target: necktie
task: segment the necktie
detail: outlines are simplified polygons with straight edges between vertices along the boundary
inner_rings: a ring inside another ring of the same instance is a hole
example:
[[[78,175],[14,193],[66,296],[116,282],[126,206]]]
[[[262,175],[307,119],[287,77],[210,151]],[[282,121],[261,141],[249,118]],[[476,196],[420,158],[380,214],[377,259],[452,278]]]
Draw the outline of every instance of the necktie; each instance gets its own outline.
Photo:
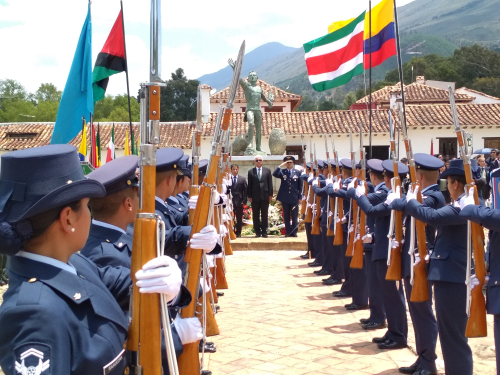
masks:
[[[261,175],[260,168],[258,168],[258,176],[259,182],[261,179]]]
[[[236,186],[236,177],[233,177],[233,186]]]

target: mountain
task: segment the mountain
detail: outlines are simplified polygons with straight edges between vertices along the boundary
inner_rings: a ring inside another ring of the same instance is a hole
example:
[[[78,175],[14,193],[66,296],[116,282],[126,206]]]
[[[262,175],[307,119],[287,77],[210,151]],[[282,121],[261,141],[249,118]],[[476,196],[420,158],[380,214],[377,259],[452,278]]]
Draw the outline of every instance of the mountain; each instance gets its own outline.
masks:
[[[269,59],[272,59],[295,50],[296,48],[285,46],[277,42],[270,42],[258,47],[245,55],[242,70],[242,76],[246,76],[250,71],[255,70]],[[233,71],[229,65],[214,73],[204,75],[198,78],[201,83],[209,85],[218,91],[228,86],[231,82]]]

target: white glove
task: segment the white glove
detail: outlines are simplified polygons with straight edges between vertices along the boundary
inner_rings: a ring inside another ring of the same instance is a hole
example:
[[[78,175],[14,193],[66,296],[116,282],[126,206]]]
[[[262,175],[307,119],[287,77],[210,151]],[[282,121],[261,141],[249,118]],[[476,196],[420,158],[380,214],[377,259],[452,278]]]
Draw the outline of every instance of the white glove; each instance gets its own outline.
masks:
[[[399,199],[401,197],[400,188],[398,185],[395,192],[392,192],[388,194],[386,199],[384,203],[387,205],[390,205],[395,199]]]
[[[348,230],[348,233],[350,233],[354,231],[354,227],[352,226],[350,226]]]
[[[307,174],[307,173],[304,169],[301,174],[301,176],[303,176]]]
[[[356,189],[356,196],[359,197],[366,194],[366,189],[363,182],[361,181],[358,185]]]
[[[207,252],[212,251],[215,247],[217,243],[218,236],[215,226],[209,225],[202,229],[199,233],[195,233],[192,237],[190,241],[190,247],[194,249],[201,249]]]
[[[227,235],[228,231],[225,225],[220,225],[220,229],[219,233],[222,237],[223,236]]]
[[[354,188],[355,181],[357,180],[356,176],[355,178],[353,178],[351,182],[348,185],[347,190],[352,189],[350,188]]]
[[[474,187],[471,187],[467,193],[460,199],[460,208],[463,209],[467,206],[470,205],[475,205],[474,194]]]
[[[477,286],[480,284],[478,278],[477,280],[477,276],[474,274],[472,275],[471,276],[471,281],[470,279],[471,285],[471,290],[472,290]]]
[[[196,342],[203,338],[202,329],[200,321],[198,318],[186,318],[184,319],[180,318],[180,313],[175,318],[173,323],[175,327],[183,345]]]
[[[223,184],[227,186],[232,186],[232,180],[230,177],[229,179],[223,178]]]
[[[188,208],[191,209],[195,209],[197,204],[198,196],[193,196],[189,198],[188,203]]]
[[[224,192],[223,194],[220,194],[221,199],[222,197],[223,203],[221,204],[226,205],[228,201],[227,195]]]
[[[363,243],[372,243],[372,236],[369,232],[368,234],[364,235],[362,239]]]
[[[418,184],[415,188],[415,191],[413,191],[413,187],[411,185],[408,192],[406,196],[406,201],[409,202],[412,200],[416,199],[419,188]]]
[[[318,181],[319,180],[315,179],[312,181],[312,186],[315,187],[313,186],[318,186]]]
[[[335,181],[333,184],[333,189],[334,191],[338,191],[340,187],[340,183],[339,181]]]
[[[332,185],[333,184],[333,180],[330,178],[326,180],[326,185]]]
[[[213,268],[215,265],[215,257],[212,255],[206,255],[207,263],[208,268]]]
[[[329,217],[333,216],[334,215],[332,211],[329,211],[328,216]]]
[[[361,234],[357,233],[354,239],[354,242],[358,241],[360,239],[360,235]]]
[[[344,215],[341,220],[342,225],[343,224],[347,222],[347,219]]]
[[[311,172],[310,172],[308,180],[308,184],[309,183],[314,179],[314,174]]]
[[[392,238],[391,245],[391,249],[396,249],[398,248],[400,244],[397,240],[393,239]]]
[[[202,278],[204,279],[200,280],[200,288],[203,294],[209,293],[211,289],[211,285],[208,283],[207,282],[206,278]]]
[[[222,215],[223,221],[224,222],[229,222],[230,220],[230,218],[228,214],[224,214]]]
[[[179,293],[182,282],[182,273],[176,261],[168,256],[164,255],[149,261],[135,274],[140,293],[159,293],[164,294],[167,300],[170,301]]]

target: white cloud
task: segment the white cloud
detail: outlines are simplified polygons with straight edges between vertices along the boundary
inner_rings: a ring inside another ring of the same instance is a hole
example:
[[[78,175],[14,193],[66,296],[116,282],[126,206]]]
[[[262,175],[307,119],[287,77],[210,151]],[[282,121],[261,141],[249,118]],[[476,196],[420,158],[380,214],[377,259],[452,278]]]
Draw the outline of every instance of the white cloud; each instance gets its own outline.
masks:
[[[250,51],[267,42],[277,41],[289,46],[300,47],[303,43],[325,34],[329,23],[358,15],[367,5],[367,0],[318,0],[309,3],[261,0],[253,0],[243,5],[233,0],[196,1],[163,3],[162,14],[163,37],[162,76],[166,80],[175,69],[182,67],[189,79],[219,70],[225,66],[228,57],[235,57],[242,40],[246,39],[246,52]],[[35,91],[41,83],[50,82],[63,89],[86,14],[87,1],[47,0],[1,0],[0,5],[0,49],[5,55],[0,61],[0,78],[15,78],[31,92]],[[131,94],[135,96],[140,82],[148,79],[149,53],[149,1],[124,0],[124,7]],[[119,11],[119,1],[92,0],[93,51],[94,60],[103,45]],[[107,93],[114,95],[124,93],[126,89],[124,73],[111,78]],[[398,5],[403,5],[414,0],[399,0]]]

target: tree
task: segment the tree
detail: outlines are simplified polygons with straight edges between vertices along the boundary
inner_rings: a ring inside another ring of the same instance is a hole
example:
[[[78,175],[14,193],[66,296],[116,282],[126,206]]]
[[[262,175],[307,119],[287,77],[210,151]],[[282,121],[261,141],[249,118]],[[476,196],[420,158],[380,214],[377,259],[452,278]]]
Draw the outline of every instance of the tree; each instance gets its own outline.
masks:
[[[104,122],[129,122],[128,107],[128,103],[127,94],[119,95],[114,97],[109,95],[103,99],[95,103],[94,110],[94,120]],[[136,122],[140,120],[140,105],[134,97],[130,98],[132,121]]]
[[[357,101],[355,92],[352,91],[348,93],[344,99],[344,103],[343,106],[344,110],[348,110],[352,104],[353,104]]]
[[[59,105],[59,101],[40,101],[36,108],[36,115],[35,120],[38,122],[55,122],[57,115]]]
[[[319,104],[318,109],[320,111],[329,111],[338,109],[338,107],[333,101],[325,100]]]
[[[27,93],[24,87],[18,82],[14,80],[10,79],[0,80],[0,99],[7,99],[5,98],[14,99],[26,99]]]
[[[161,105],[160,109],[161,113],[161,121],[194,121],[196,118],[197,105],[196,107],[197,93],[197,89],[199,84],[199,80],[191,80],[186,77],[182,68],[178,68],[175,72],[171,74],[171,78],[167,82],[167,87],[161,89]]]
[[[476,79],[472,85],[471,88],[485,93],[496,97],[500,97],[500,78],[488,77],[486,78],[476,78]]]
[[[34,96],[37,101],[40,102],[44,101],[55,102],[59,102],[61,98],[62,92],[58,90],[57,90],[56,86],[50,83],[43,83],[36,92]]]
[[[312,111],[316,111],[318,107],[317,106],[317,102],[305,94],[296,110],[297,111],[305,111],[303,112]]]

